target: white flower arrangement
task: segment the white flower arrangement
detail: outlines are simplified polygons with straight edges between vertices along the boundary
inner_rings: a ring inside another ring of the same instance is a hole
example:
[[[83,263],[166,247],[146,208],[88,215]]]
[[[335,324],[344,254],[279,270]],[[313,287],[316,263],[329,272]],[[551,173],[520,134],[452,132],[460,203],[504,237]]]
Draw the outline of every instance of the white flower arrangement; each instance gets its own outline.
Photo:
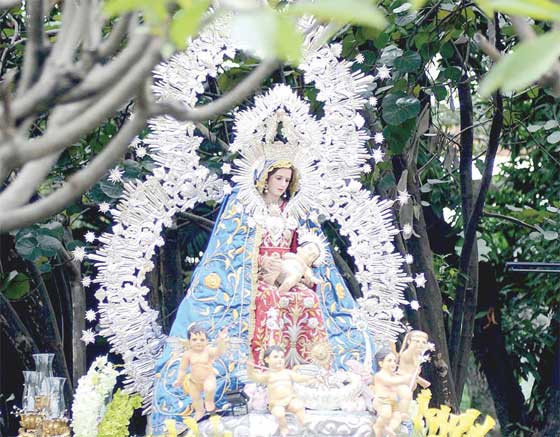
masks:
[[[86,374],[79,379],[74,401],[71,408],[72,412],[72,427],[75,437],[97,437],[98,426],[102,419],[104,414],[105,408],[113,391],[119,373],[114,367],[112,363],[108,362],[107,356],[101,356],[94,361]]]

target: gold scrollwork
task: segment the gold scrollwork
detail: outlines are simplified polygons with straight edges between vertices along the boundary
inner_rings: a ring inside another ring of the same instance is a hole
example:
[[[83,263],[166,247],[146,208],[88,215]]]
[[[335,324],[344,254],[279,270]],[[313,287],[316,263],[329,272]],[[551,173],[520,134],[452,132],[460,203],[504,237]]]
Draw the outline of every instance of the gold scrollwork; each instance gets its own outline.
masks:
[[[213,272],[209,274],[204,278],[204,285],[209,288],[214,290],[219,288],[221,283],[221,279],[219,275]]]

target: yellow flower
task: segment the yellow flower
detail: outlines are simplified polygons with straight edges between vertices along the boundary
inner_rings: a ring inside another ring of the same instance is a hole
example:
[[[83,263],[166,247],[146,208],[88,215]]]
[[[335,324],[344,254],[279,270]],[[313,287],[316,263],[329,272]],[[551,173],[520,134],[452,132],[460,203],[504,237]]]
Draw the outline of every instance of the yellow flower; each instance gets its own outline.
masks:
[[[418,415],[423,416],[424,416],[429,406],[429,402],[431,398],[431,391],[428,389],[424,390],[423,389],[417,397],[418,411]]]
[[[480,436],[484,436],[492,429],[493,429],[496,423],[494,419],[490,416],[486,415],[484,422],[480,425]]]
[[[164,421],[164,423],[166,430],[166,437],[177,437],[176,425],[174,420],[170,419]]]
[[[183,419],[183,423],[191,430],[195,437],[199,437],[199,431],[198,426],[196,420],[192,417],[184,417]]]
[[[213,437],[218,437],[220,432],[220,427],[221,423],[220,416],[216,415],[212,415],[209,420],[210,422],[213,435]]]
[[[451,409],[448,405],[442,405],[439,410],[438,417],[439,431],[438,436],[443,437],[447,437],[450,428],[448,420],[450,415]]]
[[[428,434],[430,435],[434,435],[439,427],[439,423],[438,418],[439,409],[431,408],[429,408],[426,413],[425,415],[426,421],[428,428]]]

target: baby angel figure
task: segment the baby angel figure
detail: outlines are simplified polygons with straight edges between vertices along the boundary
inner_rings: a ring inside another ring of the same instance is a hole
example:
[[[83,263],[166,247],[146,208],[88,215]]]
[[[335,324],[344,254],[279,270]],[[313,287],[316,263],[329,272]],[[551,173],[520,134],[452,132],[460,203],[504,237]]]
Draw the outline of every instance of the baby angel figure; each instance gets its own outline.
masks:
[[[402,345],[398,355],[398,367],[397,374],[408,378],[407,383],[402,385],[397,388],[397,392],[399,397],[399,406],[403,415],[403,421],[410,422],[409,409],[413,397],[413,393],[418,384],[423,388],[429,388],[430,382],[420,376],[421,368],[422,364],[428,360],[427,352],[434,349],[433,343],[429,343],[428,333],[418,330],[412,330],[406,334]]]
[[[288,435],[288,425],[286,419],[286,412],[290,412],[294,414],[302,426],[304,426],[305,416],[305,408],[303,402],[295,396],[293,382],[304,383],[314,381],[315,377],[301,375],[292,370],[286,368],[285,363],[284,350],[278,346],[271,346],[264,352],[264,360],[266,367],[265,371],[256,370],[255,366],[252,362],[248,362],[247,374],[250,380],[267,385],[269,408],[272,414],[278,420],[280,431],[282,436]]]
[[[402,421],[402,414],[399,405],[400,400],[397,394],[398,387],[405,385],[409,382],[408,376],[396,375],[397,363],[397,356],[389,349],[383,349],[375,355],[379,370],[373,377],[373,406],[377,414],[373,429],[376,437],[396,437],[396,431],[399,427]]]
[[[280,272],[276,280],[279,292],[286,292],[299,283],[303,281],[307,285],[320,284],[322,281],[314,275],[311,266],[320,258],[321,250],[317,243],[313,242],[305,242],[297,248],[296,253],[289,252],[285,253],[282,259],[280,267]]]
[[[196,325],[192,325],[189,329],[187,333],[189,348],[183,353],[176,380],[173,385],[175,387],[183,387],[184,391],[191,397],[194,410],[195,410],[195,420],[199,420],[204,416],[205,412],[211,413],[215,410],[214,397],[216,389],[216,371],[212,365],[216,358],[226,351],[227,343],[227,330],[221,331],[217,339],[216,346],[210,346],[207,332],[202,328]],[[185,373],[190,366],[190,374]]]

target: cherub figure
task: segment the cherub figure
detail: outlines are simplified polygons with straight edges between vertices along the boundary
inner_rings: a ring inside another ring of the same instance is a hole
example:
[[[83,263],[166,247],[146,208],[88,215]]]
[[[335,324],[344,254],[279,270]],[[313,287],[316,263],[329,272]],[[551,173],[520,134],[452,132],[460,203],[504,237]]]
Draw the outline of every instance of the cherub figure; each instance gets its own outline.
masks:
[[[397,392],[399,399],[399,406],[400,410],[403,415],[403,420],[409,420],[409,407],[413,397],[413,393],[418,384],[423,388],[429,388],[430,382],[420,376],[421,369],[421,365],[426,359],[424,354],[433,346],[428,341],[428,334],[419,330],[412,330],[406,334],[398,356],[398,367],[397,374],[408,378],[408,382],[397,388]]]
[[[179,368],[177,377],[173,385],[175,387],[183,387],[184,391],[190,395],[195,413],[195,420],[200,420],[206,412],[212,413],[215,409],[214,397],[216,388],[216,370],[211,366],[216,358],[225,352],[227,345],[227,330],[221,331],[217,339],[217,346],[215,347],[209,345],[207,332],[202,328],[196,325],[192,325],[187,332],[187,339],[190,346],[183,354]],[[186,373],[188,367],[190,367],[190,374]],[[204,400],[201,396],[204,392]]]
[[[286,369],[285,364],[284,350],[278,346],[271,346],[264,352],[264,361],[267,367],[264,371],[255,370],[255,366],[252,362],[248,362],[247,375],[253,381],[267,385],[269,408],[272,414],[277,420],[279,424],[281,435],[286,436],[288,433],[288,427],[285,415],[287,410],[295,415],[302,426],[304,425],[305,417],[305,408],[303,402],[295,396],[293,384],[295,382],[301,383],[310,382],[315,379],[314,377],[301,375],[290,369]]]
[[[375,356],[377,362],[380,370],[373,376],[373,406],[377,414],[373,429],[376,437],[382,437],[387,436],[392,437],[396,436],[396,432],[402,421],[402,415],[399,406],[399,399],[397,393],[397,387],[408,384],[408,376],[396,375],[397,363],[397,356],[389,349],[382,349]]]
[[[315,277],[311,268],[312,264],[320,257],[320,250],[316,243],[312,242],[307,242],[299,246],[296,253],[288,252],[284,254],[280,266],[280,272],[275,282],[279,285],[278,292],[286,292],[303,280],[306,284],[318,284],[322,282],[319,278]]]

